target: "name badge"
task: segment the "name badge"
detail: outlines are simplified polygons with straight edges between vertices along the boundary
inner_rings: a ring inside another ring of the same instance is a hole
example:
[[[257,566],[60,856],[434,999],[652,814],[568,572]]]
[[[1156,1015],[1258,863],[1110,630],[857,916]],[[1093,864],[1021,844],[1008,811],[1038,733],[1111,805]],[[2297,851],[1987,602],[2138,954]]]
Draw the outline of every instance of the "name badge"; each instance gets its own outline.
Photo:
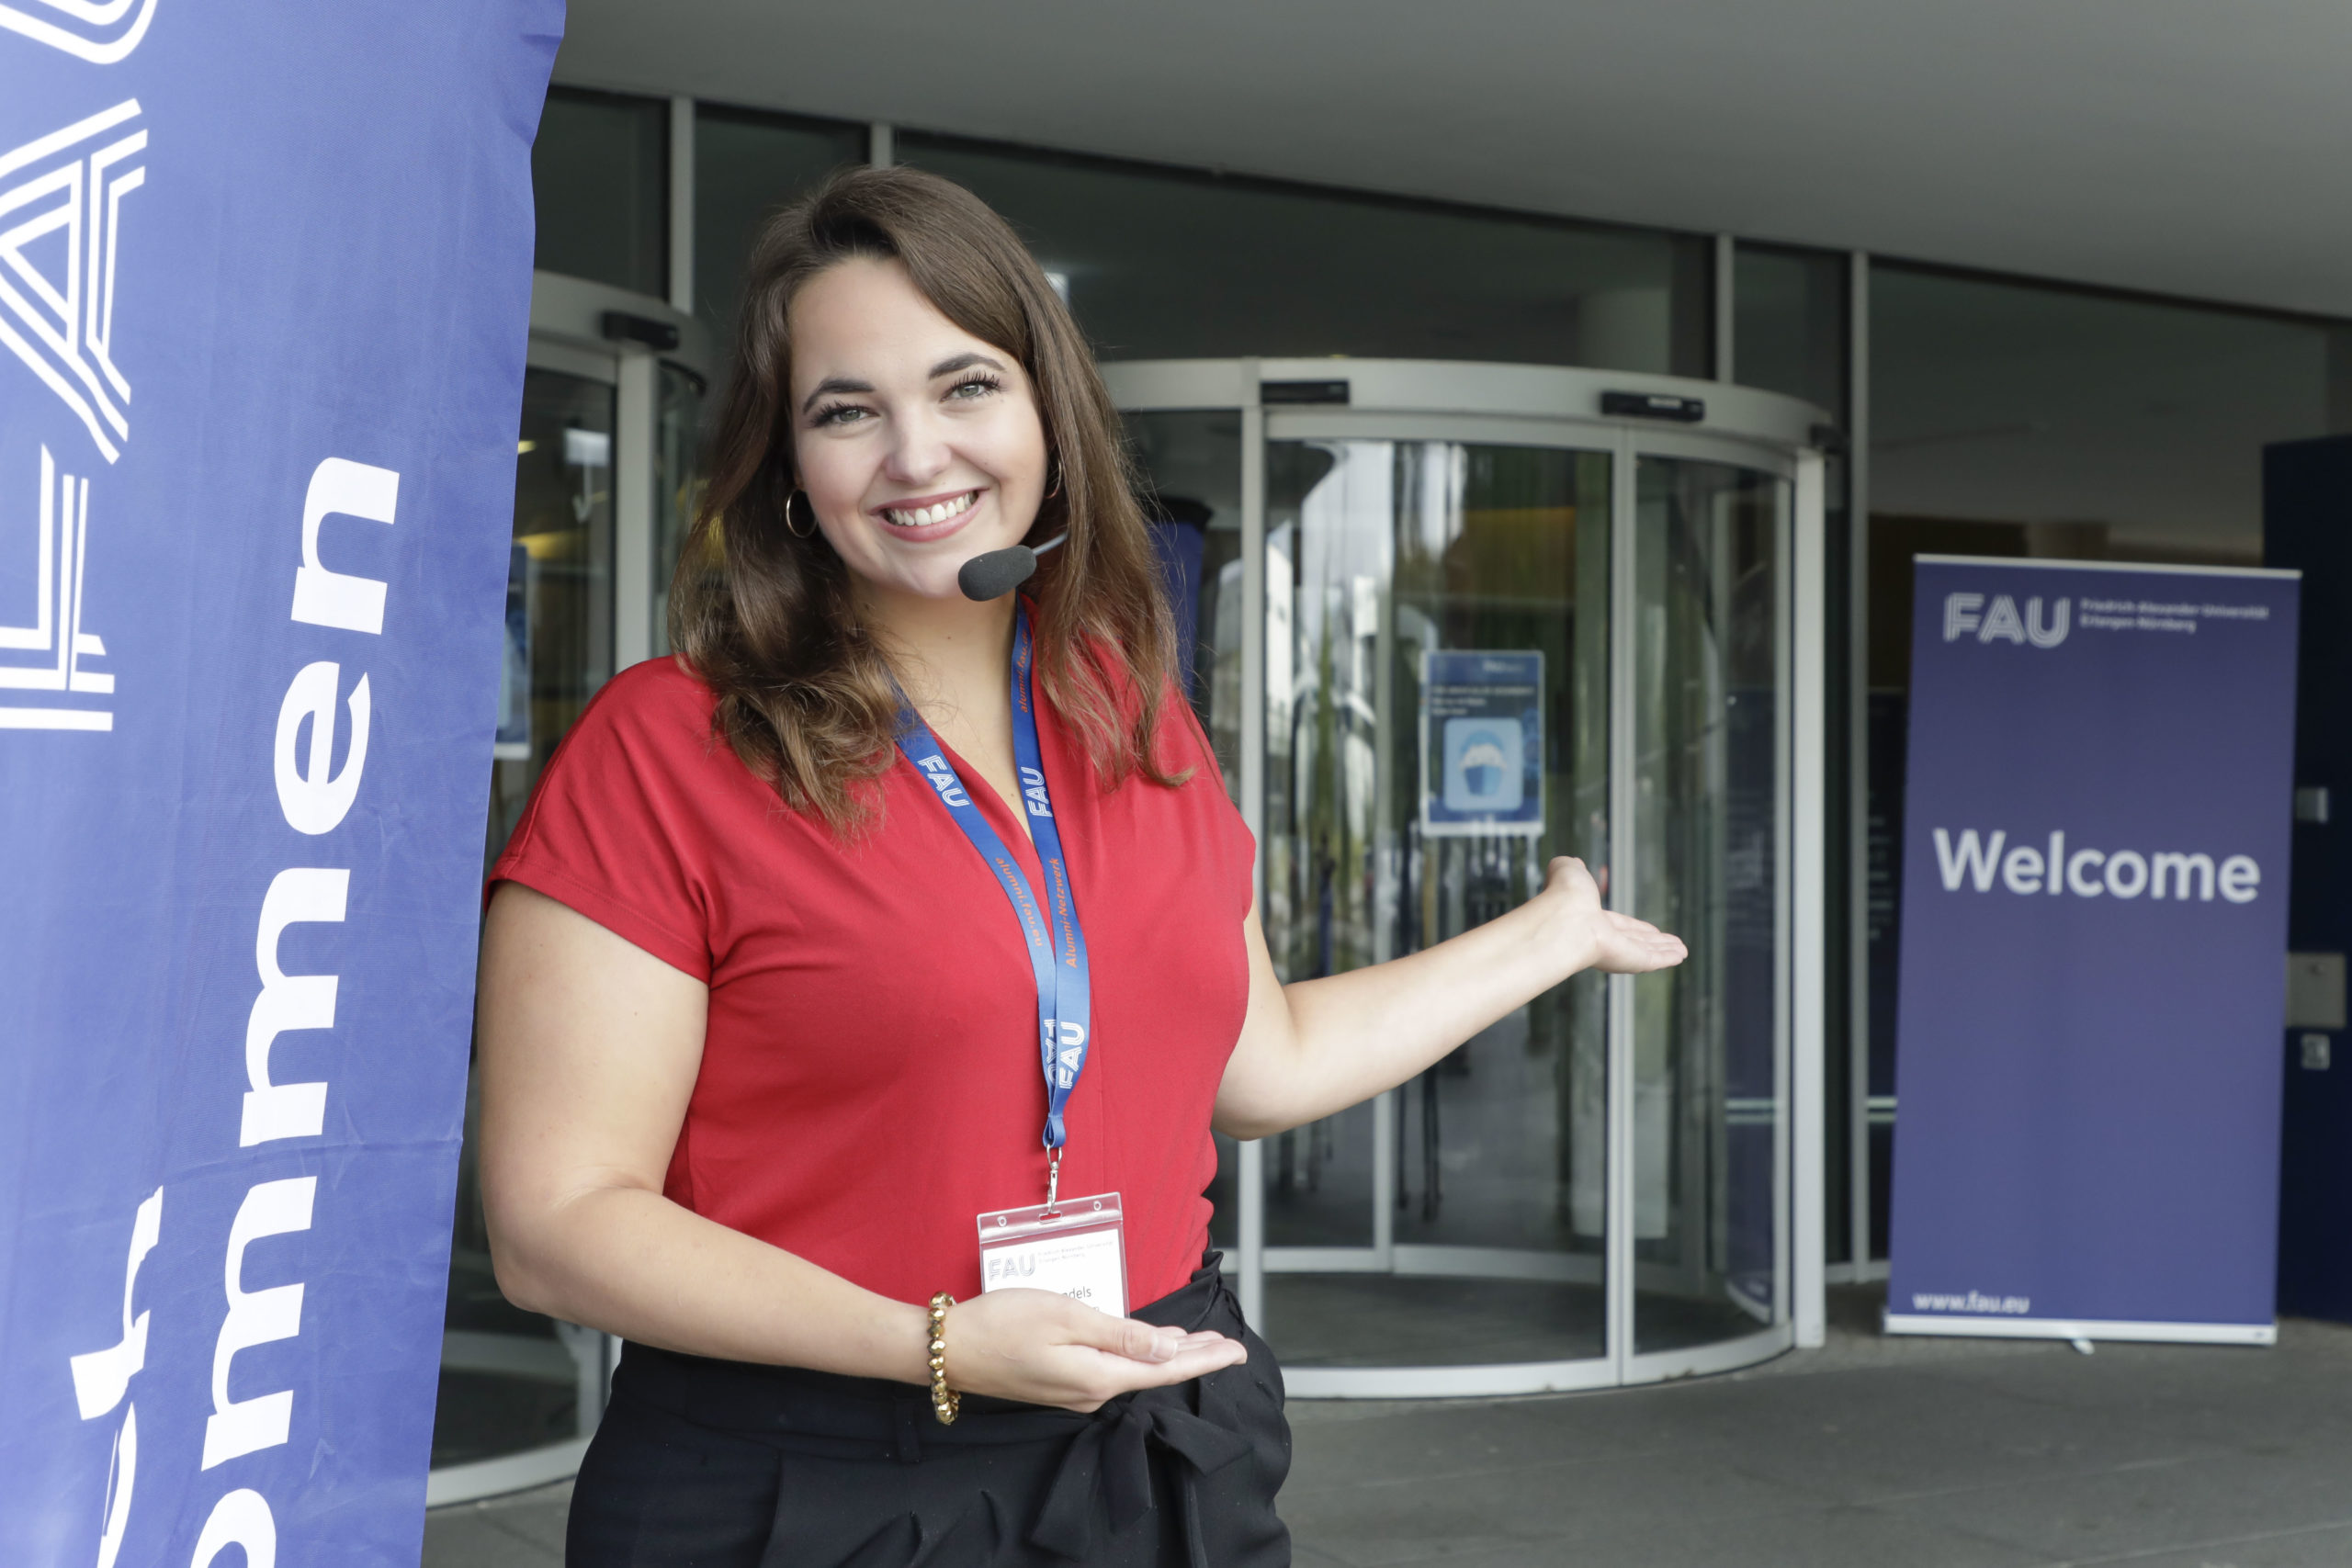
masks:
[[[1041,1289],[1064,1295],[1112,1315],[1125,1316],[1127,1307],[1121,1196],[1115,1192],[1071,1199],[1049,1204],[979,1214],[978,1224],[983,1292],[1010,1288]]]

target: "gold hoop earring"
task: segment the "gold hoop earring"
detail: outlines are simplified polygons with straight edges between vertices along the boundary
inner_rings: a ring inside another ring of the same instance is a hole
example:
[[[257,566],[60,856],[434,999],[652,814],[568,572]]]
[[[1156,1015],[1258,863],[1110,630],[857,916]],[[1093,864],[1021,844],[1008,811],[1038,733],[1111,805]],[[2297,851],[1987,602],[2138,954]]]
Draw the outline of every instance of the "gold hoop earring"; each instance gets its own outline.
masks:
[[[809,525],[805,531],[794,526],[794,501],[806,499],[804,491],[797,489],[788,495],[784,511],[785,521],[787,531],[796,537],[806,539],[813,536],[817,530],[812,505]]]
[[[1055,466],[1055,478],[1053,486],[1042,499],[1047,501],[1060,497],[1063,486],[1063,477],[1057,462]]]

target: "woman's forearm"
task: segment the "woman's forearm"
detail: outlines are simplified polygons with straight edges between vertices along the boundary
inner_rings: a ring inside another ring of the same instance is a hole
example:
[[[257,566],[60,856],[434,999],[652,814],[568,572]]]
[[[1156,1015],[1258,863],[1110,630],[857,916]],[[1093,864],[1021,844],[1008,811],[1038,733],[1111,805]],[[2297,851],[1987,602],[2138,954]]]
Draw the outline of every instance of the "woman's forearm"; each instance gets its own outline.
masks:
[[[1243,930],[1253,974],[1249,1010],[1216,1100],[1216,1127],[1230,1135],[1254,1139],[1323,1117],[1398,1085],[1542,992],[1589,966],[1612,973],[1643,973],[1680,964],[1687,954],[1682,942],[1635,918],[1603,908],[1600,886],[1581,862],[1564,857],[1553,860],[1542,893],[1492,922],[1421,952],[1385,964],[1284,987],[1277,981],[1253,910]]]
[[[1218,1129],[1242,1138],[1259,1137],[1326,1116],[1404,1081],[1584,965],[1584,953],[1559,927],[1552,903],[1538,897],[1498,919],[1423,951],[1379,964],[1279,987],[1278,996],[1287,1016],[1268,1032],[1261,1070],[1229,1078],[1219,1101]]]
[[[660,1348],[724,1359],[786,1365],[917,1383],[928,1382],[924,1308],[882,1297],[790,1253],[692,1213],[659,1193],[631,1185],[592,1188],[529,1215],[509,1215],[492,1226],[493,1258],[501,1289],[516,1305]]]

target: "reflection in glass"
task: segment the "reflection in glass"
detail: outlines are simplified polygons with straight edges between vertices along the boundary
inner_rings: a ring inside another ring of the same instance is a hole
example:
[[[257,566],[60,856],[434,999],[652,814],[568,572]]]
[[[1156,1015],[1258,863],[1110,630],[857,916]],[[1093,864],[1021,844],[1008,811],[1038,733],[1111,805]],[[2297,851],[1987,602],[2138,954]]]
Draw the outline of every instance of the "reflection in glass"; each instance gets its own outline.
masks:
[[[761,224],[775,211],[803,195],[833,168],[865,160],[865,128],[698,103],[695,115],[695,312],[710,329],[724,378],[734,351],[732,338],[750,248]]]
[[[548,755],[595,691],[613,673],[613,388],[596,380],[535,367],[526,370],[518,449],[506,677],[492,781],[485,866],[503,846]],[[469,1080],[465,1143],[461,1153],[432,1464],[436,1468],[526,1450],[575,1438],[601,1408],[604,1337],[516,1308],[503,1300],[492,1274],[475,1154],[478,1107]]]
[[[668,157],[668,102],[662,99],[556,86],[547,96],[532,154],[536,225],[535,267],[658,297],[667,293]]]
[[[1636,465],[1635,912],[1689,942],[1687,964],[1634,983],[1634,1223],[1636,1261],[1635,1352],[1665,1350],[1733,1337],[1773,1324],[1781,1310],[1778,1261],[1779,1139],[1782,1102],[1780,892],[1785,741],[1776,692],[1784,656],[1781,558],[1791,503],[1789,485],[1771,477],[1726,466],[1645,457]]]
[[[1308,980],[1413,952],[1497,917],[1536,892],[1549,856],[1572,853],[1606,867],[1609,457],[1566,450],[1349,438],[1268,443],[1266,927],[1275,966],[1286,981]],[[1601,1353],[1606,984],[1589,976],[1553,991],[1485,1032],[1395,1096],[1390,1150],[1375,1150],[1376,1111],[1366,1105],[1272,1140],[1266,1154],[1268,1243],[1376,1249],[1352,1265],[1416,1277],[1274,1273],[1268,1278],[1270,1336],[1295,1365],[1572,1359]],[[1525,767],[1525,819],[1439,823],[1450,765],[1472,796],[1498,783],[1466,769]],[[1474,711],[1494,721],[1493,756],[1444,747],[1445,720]],[[1431,657],[1451,651],[1494,655],[1449,671]]]
[[[1048,272],[1064,279],[1072,309],[1104,358],[1331,355],[1582,365],[1683,375],[1708,374],[1711,245],[1695,236],[1396,199],[907,132],[897,139],[899,158],[964,184],[1013,222]]]

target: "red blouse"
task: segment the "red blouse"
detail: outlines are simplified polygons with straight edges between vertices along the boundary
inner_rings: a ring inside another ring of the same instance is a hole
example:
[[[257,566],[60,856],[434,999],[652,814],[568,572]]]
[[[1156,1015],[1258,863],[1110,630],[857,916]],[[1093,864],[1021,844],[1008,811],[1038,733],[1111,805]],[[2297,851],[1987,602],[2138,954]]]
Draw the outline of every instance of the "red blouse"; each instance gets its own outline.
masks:
[[[1046,1164],[1033,969],[1008,899],[929,785],[901,754],[883,779],[881,825],[846,846],[823,824],[786,808],[712,730],[713,694],[667,659],[627,670],[599,693],[555,753],[492,874],[552,897],[710,987],[705,1054],[664,1183],[673,1201],[901,1302],[978,1293],[977,1213],[1043,1201]],[[1138,779],[1104,790],[1079,741],[1041,702],[1040,742],[1090,956],[1094,1025],[1087,1064],[1069,1107],[1062,1194],[1122,1193],[1131,1305],[1182,1286],[1206,1247],[1214,1099],[1244,1017],[1250,979],[1241,930],[1251,897],[1252,844],[1190,709],[1171,693],[1163,750],[1193,776],[1174,790]],[[952,756],[969,790],[1037,889],[1046,886],[1027,834],[978,773]]]

